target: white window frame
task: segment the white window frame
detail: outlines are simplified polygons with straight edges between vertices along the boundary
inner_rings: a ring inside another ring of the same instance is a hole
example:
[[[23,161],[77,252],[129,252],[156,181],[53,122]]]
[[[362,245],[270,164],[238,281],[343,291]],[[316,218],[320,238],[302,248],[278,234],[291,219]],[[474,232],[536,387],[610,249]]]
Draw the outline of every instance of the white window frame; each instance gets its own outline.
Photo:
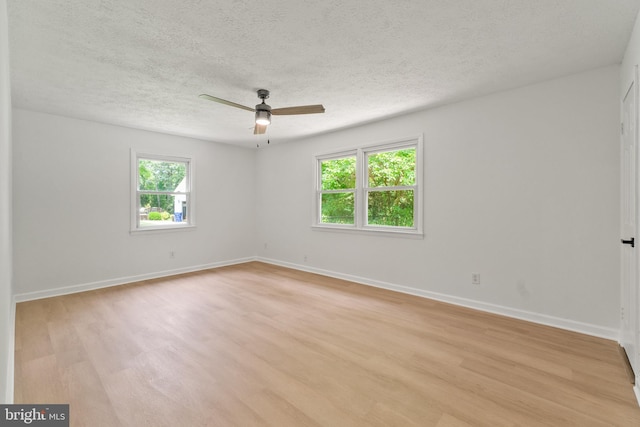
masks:
[[[195,228],[196,223],[195,206],[195,193],[194,189],[195,163],[192,157],[184,156],[163,155],[153,153],[139,152],[131,150],[131,191],[130,234],[154,232],[189,230]],[[148,191],[139,191],[139,172],[138,167],[140,159],[171,162],[186,163],[186,188],[184,193],[180,192],[161,192],[161,194],[179,195],[186,194],[188,221],[187,223],[175,223],[168,225],[150,226],[140,227],[140,195]]]
[[[311,227],[315,230],[341,231],[363,233],[387,233],[393,235],[412,237],[423,237],[423,137],[419,136],[359,147],[347,150],[314,156],[313,220]],[[321,165],[322,161],[342,158],[355,156],[356,160],[355,214],[354,224],[334,224],[321,222],[321,196],[329,191],[322,190],[322,174]],[[382,152],[400,150],[406,148],[415,148],[416,154],[415,185],[407,186],[376,188],[369,187],[368,176],[368,155]],[[395,190],[414,190],[414,227],[404,227],[377,225],[368,225],[368,193],[375,191],[391,191]]]
[[[358,178],[358,163],[357,150],[353,150],[343,151],[320,156],[316,156],[315,168],[316,174],[315,187],[314,191],[315,195],[314,197],[316,201],[315,206],[314,225],[319,227],[341,229],[350,229],[357,228],[359,217],[357,210],[358,202],[357,204],[358,192],[357,186]],[[350,157],[356,157],[356,186],[353,190],[349,189],[341,190],[322,190],[322,175],[321,162],[329,160],[337,160]],[[354,210],[354,224],[321,223],[321,201],[323,193],[324,194],[351,193],[354,192],[354,201],[356,210]]]

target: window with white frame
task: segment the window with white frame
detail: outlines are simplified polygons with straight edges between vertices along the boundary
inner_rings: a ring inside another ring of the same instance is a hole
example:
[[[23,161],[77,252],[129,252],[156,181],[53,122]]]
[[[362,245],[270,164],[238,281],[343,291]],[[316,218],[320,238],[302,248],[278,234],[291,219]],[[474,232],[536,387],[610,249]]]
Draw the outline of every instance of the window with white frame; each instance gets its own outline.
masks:
[[[342,224],[355,225],[356,174],[356,154],[349,154],[342,154],[337,157],[322,158],[318,161],[320,173],[319,182],[320,187],[318,192],[320,211],[319,222],[323,224]]]
[[[132,152],[132,204],[131,227],[132,231],[164,230],[189,227],[194,225],[193,198],[193,161],[189,158],[157,155]]]
[[[421,235],[422,231],[422,199],[421,195],[422,153],[422,137],[363,147],[345,151],[316,156],[316,186],[314,200],[314,226],[320,228],[390,232]]]

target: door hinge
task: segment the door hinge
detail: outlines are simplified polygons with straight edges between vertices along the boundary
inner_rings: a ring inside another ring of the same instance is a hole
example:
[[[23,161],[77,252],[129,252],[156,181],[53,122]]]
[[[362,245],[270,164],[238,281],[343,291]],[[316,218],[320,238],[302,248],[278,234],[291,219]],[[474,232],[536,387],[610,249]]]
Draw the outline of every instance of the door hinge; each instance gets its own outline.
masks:
[[[624,135],[624,122],[622,122],[620,127],[621,129],[621,135]]]

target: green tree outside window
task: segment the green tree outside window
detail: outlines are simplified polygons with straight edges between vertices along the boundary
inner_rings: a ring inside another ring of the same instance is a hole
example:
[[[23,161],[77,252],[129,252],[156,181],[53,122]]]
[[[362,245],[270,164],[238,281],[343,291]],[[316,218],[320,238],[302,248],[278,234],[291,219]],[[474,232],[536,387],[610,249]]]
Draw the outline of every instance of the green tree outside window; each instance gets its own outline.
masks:
[[[321,223],[346,224],[354,224],[355,218],[355,197],[356,175],[356,158],[354,156],[338,159],[323,160],[321,163],[321,188],[323,192],[321,196]]]
[[[408,227],[414,227],[414,188],[407,188],[415,185],[416,179],[416,148],[408,148],[399,150],[368,154],[367,159],[368,189],[367,196],[367,212],[368,224],[373,225]]]
[[[159,192],[174,192],[177,187],[186,175],[186,163],[143,159],[140,159],[138,164],[139,180],[139,190]],[[147,208],[157,207],[161,212],[168,212],[173,213],[174,207],[174,196],[167,194],[140,194],[140,206]]]

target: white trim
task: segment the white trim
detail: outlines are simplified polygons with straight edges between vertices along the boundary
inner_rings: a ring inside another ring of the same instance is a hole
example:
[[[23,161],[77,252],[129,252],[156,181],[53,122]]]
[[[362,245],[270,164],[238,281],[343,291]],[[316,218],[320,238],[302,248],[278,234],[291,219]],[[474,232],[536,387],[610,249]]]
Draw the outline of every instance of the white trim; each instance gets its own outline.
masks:
[[[362,222],[360,229],[377,233],[386,233],[393,232],[406,234],[423,235],[422,223],[423,209],[422,194],[424,190],[422,183],[423,169],[424,160],[423,155],[423,135],[421,134],[412,138],[406,138],[396,141],[392,141],[381,144],[377,144],[365,147],[358,151],[358,156],[359,176],[361,180],[357,190],[360,190],[360,208],[359,217]],[[415,185],[406,187],[413,189],[414,195],[414,223],[413,227],[400,227],[371,225],[367,223],[368,197],[369,192],[374,191],[387,191],[395,189],[395,187],[389,187],[384,189],[378,188],[373,188],[369,186],[367,170],[368,168],[368,158],[370,154],[377,154],[383,152],[406,149],[404,148],[415,148],[415,156],[416,160],[415,169]]]
[[[614,329],[536,313],[452,296],[355,276],[262,257],[247,257],[238,259],[159,272],[125,277],[114,279],[64,287],[43,291],[19,294],[15,295],[13,299],[10,318],[10,337],[7,387],[7,403],[13,403],[15,332],[15,313],[16,303],[92,290],[158,278],[256,261],[346,280],[361,284],[390,290],[453,304],[518,319],[612,340],[619,336],[619,331]],[[633,389],[640,406],[640,378],[636,376],[636,385]]]
[[[633,132],[635,152],[631,161],[635,163],[634,169],[635,193],[635,236],[625,236],[624,212],[625,208],[625,198],[624,189],[626,184],[624,180],[625,166],[624,152],[625,136],[628,132],[628,128],[619,134],[620,162],[620,183],[619,187],[620,199],[620,238],[625,239],[632,237],[638,238],[638,224],[640,224],[640,211],[637,204],[640,199],[638,192],[638,168],[640,164],[640,153],[638,141],[640,128],[639,103],[639,68],[637,63],[633,68],[633,78],[620,100],[620,119],[621,125],[626,125],[624,117],[625,100],[630,93],[634,95],[633,112],[633,119],[634,127]],[[631,368],[637,370],[640,363],[640,283],[640,263],[637,252],[632,252],[635,259],[635,270],[629,284],[630,289],[635,288],[635,301],[630,301],[628,309],[635,309],[635,311],[624,312],[626,303],[625,301],[624,282],[625,271],[624,267],[624,245],[620,245],[620,270],[621,274],[620,289],[620,309],[623,314],[620,318],[620,326],[617,341],[624,349],[626,339],[624,322],[626,317],[635,317],[632,327],[632,335],[633,351],[627,354]],[[638,378],[636,378],[636,386],[634,390],[638,388]]]
[[[312,225],[312,229],[328,232],[349,233],[363,235],[398,237],[414,239],[423,239],[424,237],[423,233],[418,233],[413,229],[405,229],[400,227],[396,228],[379,226],[377,227],[371,226],[360,228],[356,228],[351,225],[342,225],[336,224],[334,225],[318,224],[316,225]]]
[[[335,152],[331,152],[326,154],[314,155],[314,159],[317,161],[328,160],[336,160],[345,158],[350,157],[355,157],[357,154],[358,148],[354,148]],[[322,175],[318,174],[317,177],[319,184],[321,176]]]
[[[161,226],[153,227],[147,227],[139,229],[134,230],[130,230],[129,234],[133,236],[138,235],[145,235],[146,233],[153,232],[153,234],[156,234],[164,232],[168,232],[168,233],[181,231],[186,230],[192,230],[197,229],[195,225],[186,224],[184,225]]]
[[[9,337],[7,369],[6,371],[7,375],[7,381],[5,395],[6,399],[6,403],[10,404],[14,403],[14,395],[15,361],[15,325],[16,303],[14,296],[11,303],[9,322]]]
[[[112,279],[81,284],[73,285],[46,290],[19,294],[15,295],[14,299],[16,303],[46,298],[59,296],[109,287],[116,286],[147,280],[194,272],[199,271],[255,261],[255,257],[247,257],[238,259],[194,266],[151,273],[123,277]]]
[[[152,273],[131,276],[57,288],[48,290],[18,294],[14,295],[14,300],[12,318],[15,318],[15,303],[28,301],[121,285],[146,280],[239,264],[253,261],[257,261],[350,281],[361,284],[413,295],[514,318],[616,341],[619,336],[619,330],[538,313],[473,300],[464,298],[366,278],[307,266],[257,256],[259,257],[249,257]]]
[[[314,187],[312,191],[313,197],[313,206],[312,210],[313,214],[312,222],[312,226],[324,226],[332,228],[357,230],[359,217],[357,210],[359,203],[355,200],[358,196],[357,186],[358,178],[356,178],[356,188],[340,190],[328,190],[323,191],[320,189],[322,184],[322,173],[321,162],[329,160],[338,160],[353,157],[356,159],[356,175],[358,171],[357,167],[358,163],[358,151],[354,149],[345,151],[336,152],[326,155],[314,156],[314,164],[313,169],[315,172]],[[353,193],[355,206],[354,215],[354,224],[326,224],[321,222],[321,202],[322,194],[328,193]]]
[[[314,155],[314,158],[339,158],[347,156],[350,153],[354,153],[358,150],[369,151],[375,151],[379,148],[382,151],[392,149],[396,146],[404,144],[408,146],[414,144],[416,140],[423,141],[423,135],[421,132],[420,134],[391,139],[374,143],[364,144],[355,144],[340,151],[328,151],[320,153]]]
[[[635,383],[636,383],[632,390],[634,391],[639,407],[640,405],[640,383],[639,385],[640,379],[640,375],[636,375]]]
[[[385,289],[435,300],[517,319],[544,325],[616,341],[619,335],[619,330],[553,316],[522,310],[445,294],[423,290],[411,287],[384,282],[352,275],[314,268],[303,265],[275,260],[261,257],[257,257],[257,261],[341,279],[361,284]]]

